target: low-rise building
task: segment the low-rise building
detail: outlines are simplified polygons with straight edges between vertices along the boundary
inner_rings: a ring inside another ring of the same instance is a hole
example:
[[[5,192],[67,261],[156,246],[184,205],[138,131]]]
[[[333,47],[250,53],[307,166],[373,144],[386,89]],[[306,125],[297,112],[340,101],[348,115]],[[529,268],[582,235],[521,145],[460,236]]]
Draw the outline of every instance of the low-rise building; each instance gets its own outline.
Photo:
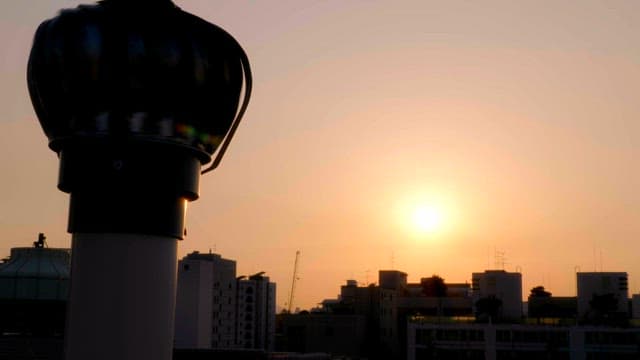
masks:
[[[628,304],[628,274],[625,272],[579,272],[577,275],[577,300],[578,314],[579,318],[589,322],[596,321],[600,318],[607,317],[628,317],[629,313]]]
[[[488,360],[511,359],[527,360],[550,359],[582,360],[593,359],[640,359],[640,328],[627,328],[584,326],[561,326],[514,324],[485,324],[441,321],[436,322],[431,319],[422,319],[418,317],[409,320],[407,342],[407,360],[428,359],[467,359]]]
[[[497,314],[498,319],[490,319],[494,321],[498,320],[505,321],[517,321],[523,316],[522,287],[522,275],[519,273],[514,273],[501,270],[487,270],[481,273],[472,273],[472,296],[474,304],[474,312],[479,315],[485,311],[480,308],[481,301],[487,302],[496,301],[496,314],[487,314],[494,318]]]
[[[366,319],[363,315],[349,314],[314,313],[305,313],[301,314],[279,314],[280,328],[286,343],[281,345],[288,351],[303,353],[311,353],[320,352],[327,353],[335,357],[341,357],[360,358],[366,351],[365,337],[366,333]]]

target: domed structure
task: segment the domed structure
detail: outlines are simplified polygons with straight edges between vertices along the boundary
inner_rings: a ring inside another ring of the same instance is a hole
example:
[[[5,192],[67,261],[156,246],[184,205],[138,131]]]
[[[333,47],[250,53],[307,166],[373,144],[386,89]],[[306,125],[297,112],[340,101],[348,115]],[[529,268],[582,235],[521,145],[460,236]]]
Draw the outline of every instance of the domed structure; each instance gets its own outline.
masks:
[[[7,333],[22,335],[60,336],[64,331],[66,305],[69,292],[70,270],[70,251],[66,249],[57,249],[45,247],[45,236],[41,233],[33,247],[12,248],[10,258],[5,262],[0,264],[0,320],[0,334]]]
[[[45,300],[56,300],[65,301],[68,296],[69,283],[70,253],[69,249],[57,249],[44,247],[44,234],[39,234],[39,240],[31,247],[12,248],[9,261],[0,265],[0,299]]]

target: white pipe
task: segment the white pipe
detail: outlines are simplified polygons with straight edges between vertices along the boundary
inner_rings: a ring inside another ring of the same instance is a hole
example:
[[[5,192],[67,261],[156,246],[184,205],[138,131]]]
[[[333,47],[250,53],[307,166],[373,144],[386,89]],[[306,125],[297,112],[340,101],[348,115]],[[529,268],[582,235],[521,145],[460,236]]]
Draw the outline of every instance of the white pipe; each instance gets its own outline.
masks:
[[[131,234],[74,233],[72,239],[71,287],[67,316],[65,340],[65,360],[138,360],[142,359],[171,360],[173,351],[174,320],[176,285],[177,255],[177,240],[173,237]]]

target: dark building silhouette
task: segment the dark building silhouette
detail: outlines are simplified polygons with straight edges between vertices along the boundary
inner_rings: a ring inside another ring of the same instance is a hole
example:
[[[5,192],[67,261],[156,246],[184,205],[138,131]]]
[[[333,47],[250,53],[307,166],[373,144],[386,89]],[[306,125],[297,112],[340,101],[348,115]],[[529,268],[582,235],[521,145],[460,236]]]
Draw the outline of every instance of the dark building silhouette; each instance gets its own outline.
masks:
[[[577,297],[535,297],[529,296],[528,301],[528,317],[532,319],[564,318],[569,319],[575,319],[577,315]]]
[[[288,351],[302,353],[318,353],[323,352],[331,354],[357,358],[366,352],[365,344],[366,324],[366,317],[361,315],[340,313],[335,314],[327,313],[313,313],[305,312],[301,314],[291,314],[285,313],[277,315],[282,330],[280,347]]]
[[[321,308],[313,310],[309,313],[279,315],[279,349],[302,352],[324,351],[336,356],[363,357],[374,359],[403,359],[406,355],[406,339],[407,319],[415,315],[425,315],[472,316],[472,303],[470,295],[470,284],[444,284],[443,291],[437,295],[424,292],[424,280],[419,283],[407,283],[407,273],[395,270],[380,270],[379,274],[378,285],[358,286],[356,281],[350,280],[342,286],[338,299],[323,300]],[[349,341],[345,341],[345,335]]]
[[[62,341],[65,325],[66,304],[69,290],[69,273],[70,253],[69,249],[47,248],[45,234],[39,234],[38,240],[30,247],[11,248],[10,257],[0,264],[0,359],[18,360],[25,359],[61,359],[62,351]]]

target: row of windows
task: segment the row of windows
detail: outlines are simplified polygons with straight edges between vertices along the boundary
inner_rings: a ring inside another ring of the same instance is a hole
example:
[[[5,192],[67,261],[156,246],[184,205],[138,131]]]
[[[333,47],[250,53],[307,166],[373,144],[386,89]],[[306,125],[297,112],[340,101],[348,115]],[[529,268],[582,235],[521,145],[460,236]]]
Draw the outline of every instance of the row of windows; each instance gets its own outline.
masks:
[[[214,312],[212,313],[212,317],[213,319],[224,318],[229,318],[229,319],[236,315],[234,314],[236,313],[229,311],[224,311],[226,312],[219,311],[221,312]]]
[[[213,285],[213,289],[217,289],[220,288],[220,283],[218,282],[214,282]],[[227,288],[229,289],[233,289],[233,283],[229,282]]]
[[[552,348],[567,347],[570,345],[570,336],[568,331],[532,331],[510,330],[496,330],[496,342],[501,343],[537,343],[546,344]],[[435,341],[484,341],[484,331],[480,330],[456,329],[416,329],[416,345],[426,345],[431,344]],[[593,346],[620,345],[634,346],[640,349],[640,333],[634,332],[611,332],[587,331],[585,334],[585,344]]]
[[[393,293],[392,293],[385,291],[381,291],[380,294],[380,299],[383,300],[387,299],[388,300],[392,301],[394,297]]]
[[[456,329],[449,329],[445,330],[441,329],[416,329],[416,344],[421,345],[425,345],[430,344],[434,341],[484,341],[484,330]]]
[[[212,333],[214,334],[218,334],[218,331],[224,331],[224,327],[218,328],[218,326],[213,326],[212,329]],[[226,328],[226,332],[231,332],[232,330],[232,328],[228,326]]]
[[[496,330],[496,342],[533,343],[542,343],[553,344],[559,346],[569,346],[569,333],[566,331],[528,331]]]
[[[538,360],[542,359],[561,360],[570,360],[570,354],[569,352],[553,350],[539,351],[521,350],[523,351],[513,350],[497,350],[496,353],[496,360],[511,360],[515,359],[522,360]]]
[[[438,359],[459,360],[485,360],[485,350],[472,349],[442,349],[430,347],[428,348],[417,348],[415,352],[415,358],[418,360]],[[540,351],[497,350],[496,353],[496,360],[537,360],[541,359],[562,360],[567,360],[571,359],[570,353],[565,351],[556,351],[552,350]],[[614,359],[619,360],[638,360],[638,352],[608,352],[604,353],[594,352],[586,352],[586,360]]]
[[[461,350],[426,348],[417,348],[415,354],[415,360],[434,360],[438,359],[457,360],[485,360],[485,354],[484,350],[471,350],[469,349]]]
[[[590,331],[585,333],[585,344],[594,345],[640,345],[640,334],[636,333],[622,332],[594,332]]]

